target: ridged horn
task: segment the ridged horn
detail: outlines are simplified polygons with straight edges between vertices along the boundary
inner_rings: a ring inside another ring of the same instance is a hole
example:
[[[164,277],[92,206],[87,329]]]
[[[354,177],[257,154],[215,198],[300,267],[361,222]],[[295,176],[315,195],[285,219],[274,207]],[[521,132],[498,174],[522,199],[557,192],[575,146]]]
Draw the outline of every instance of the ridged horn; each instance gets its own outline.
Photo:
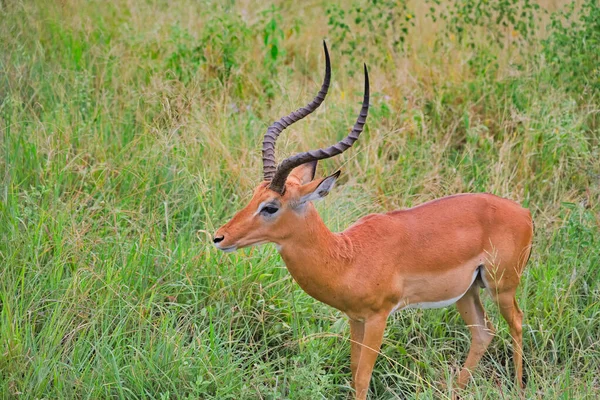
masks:
[[[280,133],[290,125],[306,117],[318,108],[324,100],[327,94],[330,83],[331,75],[331,70],[330,59],[326,43],[323,41],[324,52],[326,61],[325,76],[320,90],[315,98],[306,106],[297,110],[273,123],[267,130],[264,136],[262,149],[263,167],[264,180],[271,181],[273,178],[277,169],[277,165],[275,157],[275,144]]]
[[[286,159],[280,163],[270,184],[270,189],[280,194],[284,193],[286,180],[292,169],[298,166],[311,161],[316,161],[332,157],[342,153],[352,146],[361,134],[368,115],[369,101],[369,80],[367,67],[365,63],[364,68],[364,96],[362,106],[359,115],[355,124],[349,135],[339,142],[329,147],[323,149],[313,150],[296,154]]]

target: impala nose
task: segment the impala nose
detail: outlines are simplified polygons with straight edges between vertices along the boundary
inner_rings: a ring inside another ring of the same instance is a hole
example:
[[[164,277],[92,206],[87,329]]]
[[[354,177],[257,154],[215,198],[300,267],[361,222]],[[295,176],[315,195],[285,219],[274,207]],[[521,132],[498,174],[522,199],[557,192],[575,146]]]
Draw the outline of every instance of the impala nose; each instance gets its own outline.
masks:
[[[213,238],[213,242],[216,244],[217,244],[222,241],[224,240],[224,236],[216,236]]]

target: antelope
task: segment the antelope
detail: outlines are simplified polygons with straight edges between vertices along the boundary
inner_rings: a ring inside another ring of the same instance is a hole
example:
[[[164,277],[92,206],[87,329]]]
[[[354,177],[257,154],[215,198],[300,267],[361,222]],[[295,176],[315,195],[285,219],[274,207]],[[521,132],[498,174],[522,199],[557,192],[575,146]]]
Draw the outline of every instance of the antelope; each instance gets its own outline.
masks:
[[[331,232],[320,217],[312,202],[328,196],[341,172],[315,179],[317,162],[342,153],[352,146],[363,130],[369,110],[369,82],[367,66],[364,64],[364,96],[360,113],[349,135],[331,147],[298,153],[277,164],[275,158],[275,141],[284,129],[315,111],[324,100],[330,84],[331,70],[329,53],[324,42],[325,62],[325,76],[320,90],[312,102],[273,123],[264,136],[262,151],[264,180],[257,186],[248,205],[234,215],[231,220],[216,231],[213,241],[217,248],[226,252],[266,243],[274,243],[293,278],[308,295],[345,313],[349,318],[351,346],[351,363],[352,385],[357,399],[366,399],[374,363],[379,352],[388,317],[395,311],[412,308],[435,308],[456,305],[472,336],[470,350],[457,379],[457,388],[464,388],[494,335],[494,327],[487,317],[480,299],[480,288],[487,289],[511,329],[516,383],[522,389],[522,314],[515,296],[521,275],[530,256],[533,233],[533,224],[530,212],[515,202],[489,194],[458,194],[427,202],[412,208],[365,216],[340,233]]]

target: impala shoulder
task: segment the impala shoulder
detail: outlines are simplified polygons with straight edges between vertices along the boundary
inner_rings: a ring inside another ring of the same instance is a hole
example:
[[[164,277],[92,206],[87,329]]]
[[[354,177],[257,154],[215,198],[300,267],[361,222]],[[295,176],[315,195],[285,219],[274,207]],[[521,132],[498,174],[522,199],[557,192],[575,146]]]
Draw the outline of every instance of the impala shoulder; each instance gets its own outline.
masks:
[[[380,231],[385,230],[387,223],[393,221],[389,213],[384,214],[382,213],[373,213],[362,217],[355,222],[350,226],[348,228],[344,233],[354,233],[362,231],[366,231],[375,230]]]
[[[367,224],[367,225],[376,222],[387,219],[389,218],[388,214],[378,213],[372,213],[374,214],[369,214],[358,219],[352,226],[357,226]]]

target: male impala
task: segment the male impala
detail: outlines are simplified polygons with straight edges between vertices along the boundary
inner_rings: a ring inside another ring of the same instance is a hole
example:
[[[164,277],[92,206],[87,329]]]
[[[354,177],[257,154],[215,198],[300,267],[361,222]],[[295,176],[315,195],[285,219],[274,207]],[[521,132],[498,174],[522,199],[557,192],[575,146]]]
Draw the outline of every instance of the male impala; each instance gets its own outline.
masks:
[[[330,84],[330,59],[325,45],[326,71],[321,90],[312,102],[278,121],[268,128],[263,144],[264,181],[257,186],[249,204],[214,234],[214,245],[225,252],[249,246],[271,242],[275,244],[293,278],[312,297],[344,312],[350,318],[352,380],[357,399],[366,399],[373,367],[380,348],[388,316],[396,310],[408,308],[433,308],[456,304],[472,335],[471,347],[464,366],[458,377],[458,386],[463,389],[494,335],[493,325],[487,319],[479,297],[480,286],[487,289],[499,307],[510,328],[513,344],[515,372],[518,385],[522,386],[522,313],[517,304],[515,293],[530,253],[533,232],[531,214],[515,202],[488,194],[461,194],[434,200],[410,209],[365,216],[341,233],[332,233],[324,224],[312,203],[328,194],[339,175],[339,171],[325,178],[314,179],[317,161],[337,155],[351,147],[362,131],[367,117],[369,104],[369,83],[366,65],[364,69],[365,79],[364,98],[357,122],[347,137],[331,147],[297,154],[284,160],[277,167],[274,154],[275,141],[282,130],[311,113],[323,102]]]

